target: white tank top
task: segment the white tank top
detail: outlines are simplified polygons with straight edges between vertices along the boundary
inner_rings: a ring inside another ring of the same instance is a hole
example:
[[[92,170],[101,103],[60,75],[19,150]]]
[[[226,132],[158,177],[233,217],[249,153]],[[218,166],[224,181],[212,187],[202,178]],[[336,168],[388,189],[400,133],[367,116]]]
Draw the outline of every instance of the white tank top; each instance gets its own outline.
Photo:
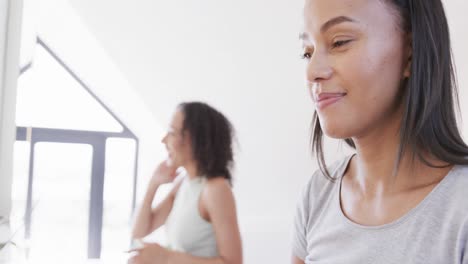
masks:
[[[206,183],[206,179],[201,177],[193,179],[186,177],[183,181],[176,195],[172,209],[166,221],[165,225],[167,241],[167,246],[169,249],[200,257],[217,257],[218,253],[214,231],[211,223],[202,218],[199,211],[199,205],[200,195]]]

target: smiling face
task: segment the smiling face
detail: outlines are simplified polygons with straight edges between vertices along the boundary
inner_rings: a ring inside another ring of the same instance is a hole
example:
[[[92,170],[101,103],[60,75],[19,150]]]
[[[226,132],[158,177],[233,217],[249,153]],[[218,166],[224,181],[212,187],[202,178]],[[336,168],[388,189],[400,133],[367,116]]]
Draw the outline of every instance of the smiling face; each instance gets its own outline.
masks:
[[[183,113],[178,109],[174,114],[171,121],[167,134],[163,137],[162,141],[165,145],[168,153],[168,161],[171,166],[176,167],[182,167],[187,165],[192,159],[192,152],[191,148],[190,139],[187,133],[183,131],[183,125],[184,117]]]
[[[304,32],[301,36],[304,48],[304,58],[307,64],[306,71],[308,87],[315,104],[321,127],[326,135],[336,138],[357,138],[362,137],[378,128],[382,128],[393,122],[399,122],[401,115],[401,84],[405,77],[409,76],[409,69],[411,53],[410,43],[400,25],[400,19],[397,13],[390,4],[383,0],[306,0],[304,11]]]

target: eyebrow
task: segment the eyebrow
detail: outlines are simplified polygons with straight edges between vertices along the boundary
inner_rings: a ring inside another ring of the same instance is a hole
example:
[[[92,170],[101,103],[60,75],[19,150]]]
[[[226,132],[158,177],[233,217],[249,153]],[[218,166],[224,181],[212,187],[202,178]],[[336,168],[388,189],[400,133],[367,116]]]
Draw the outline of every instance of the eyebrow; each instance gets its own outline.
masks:
[[[322,26],[320,30],[322,33],[326,31],[330,28],[338,24],[346,22],[351,22],[355,23],[356,21],[346,16],[339,16],[329,20],[325,23]]]
[[[350,22],[356,23],[357,21],[349,17],[345,16],[339,16],[329,20],[325,23],[322,26],[320,30],[322,33],[328,30],[332,27],[341,23]],[[308,35],[308,34],[304,32],[299,35],[299,39],[302,40],[307,40],[309,36]]]

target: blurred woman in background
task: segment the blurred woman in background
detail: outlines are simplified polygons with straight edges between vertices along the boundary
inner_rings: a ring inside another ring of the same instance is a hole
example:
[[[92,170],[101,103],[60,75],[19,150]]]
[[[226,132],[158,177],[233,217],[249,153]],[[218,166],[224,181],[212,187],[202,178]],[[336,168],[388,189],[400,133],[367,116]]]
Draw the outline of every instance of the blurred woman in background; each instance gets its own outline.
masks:
[[[224,115],[205,103],[196,102],[180,103],[172,119],[169,130],[162,140],[166,147],[168,154],[168,159],[161,162],[156,169],[148,186],[145,197],[136,219],[132,233],[132,237],[138,241],[165,223],[167,238],[167,245],[143,243],[141,248],[135,250],[135,254],[128,263],[187,264],[242,264],[242,258],[241,241],[236,212],[235,202],[231,186],[232,179],[231,170],[233,163],[233,127]],[[163,184],[173,182],[177,175],[176,170],[181,167],[185,169],[186,175],[179,181],[175,183],[171,192],[160,204],[152,209],[152,202],[159,187]]]

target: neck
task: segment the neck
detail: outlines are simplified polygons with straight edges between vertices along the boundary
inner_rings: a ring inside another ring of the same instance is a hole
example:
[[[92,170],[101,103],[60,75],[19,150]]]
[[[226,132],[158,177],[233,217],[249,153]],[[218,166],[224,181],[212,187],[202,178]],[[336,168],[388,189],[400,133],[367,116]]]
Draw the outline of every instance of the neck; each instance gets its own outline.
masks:
[[[195,178],[199,177],[197,167],[195,162],[189,162],[188,164],[183,166],[185,169],[189,178],[191,179],[195,179]]]
[[[401,158],[397,168],[396,166],[399,143],[399,139],[387,137],[382,141],[376,141],[372,144],[366,144],[368,141],[355,141],[356,145],[357,155],[352,161],[348,170],[351,180],[361,194],[368,197],[374,197],[394,194],[430,184],[439,183],[447,174],[452,166],[441,168],[434,168],[427,165],[420,160],[417,156],[413,158],[411,151],[407,150]],[[437,166],[446,166],[447,164],[428,155],[428,153],[422,154],[428,162]]]
[[[378,129],[371,131],[360,137],[352,138],[356,146],[357,156],[350,165],[350,171],[353,181],[362,192],[367,194],[374,195],[396,192],[413,184],[424,166],[416,157],[413,162],[411,153],[407,150],[402,157],[398,166],[398,170],[396,170],[396,164],[400,141],[399,135],[400,123],[400,119],[396,118],[392,120],[387,120],[385,125]]]

